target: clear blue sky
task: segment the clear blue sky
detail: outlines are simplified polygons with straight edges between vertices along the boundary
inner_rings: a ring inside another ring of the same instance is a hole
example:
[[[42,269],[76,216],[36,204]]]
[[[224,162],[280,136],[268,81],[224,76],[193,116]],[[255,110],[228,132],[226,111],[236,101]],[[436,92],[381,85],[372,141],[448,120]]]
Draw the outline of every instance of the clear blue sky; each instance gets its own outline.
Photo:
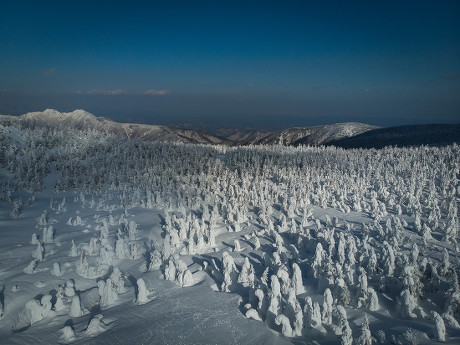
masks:
[[[112,117],[117,120],[153,123],[181,123],[206,122],[214,125],[280,127],[350,121],[358,121],[381,125],[440,122],[445,123],[460,123],[460,1],[432,1],[176,1],[97,1],[27,2],[17,1],[0,4],[0,113],[16,114],[49,108],[67,111],[82,108],[100,116]]]

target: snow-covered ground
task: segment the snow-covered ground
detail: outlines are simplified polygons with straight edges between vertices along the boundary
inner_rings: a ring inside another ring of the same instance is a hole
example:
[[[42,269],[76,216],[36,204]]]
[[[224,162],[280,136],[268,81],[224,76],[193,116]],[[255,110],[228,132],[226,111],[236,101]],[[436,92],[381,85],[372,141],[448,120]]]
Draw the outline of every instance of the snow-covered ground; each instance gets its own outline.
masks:
[[[441,341],[452,344],[460,343],[460,304],[458,238],[458,223],[460,150],[457,146],[348,151],[332,148],[289,148],[277,146],[238,148],[143,142],[90,131],[10,128],[0,126],[0,344],[285,344],[351,344],[390,343],[397,344],[434,343]]]

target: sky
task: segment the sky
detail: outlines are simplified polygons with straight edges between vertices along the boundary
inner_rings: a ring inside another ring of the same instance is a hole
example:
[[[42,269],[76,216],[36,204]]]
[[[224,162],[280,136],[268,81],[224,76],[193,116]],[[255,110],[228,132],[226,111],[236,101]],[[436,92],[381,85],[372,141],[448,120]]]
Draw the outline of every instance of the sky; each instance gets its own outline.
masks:
[[[173,1],[52,1],[3,1],[0,5],[0,113],[14,115],[51,108],[61,111],[84,110],[119,121],[172,125],[277,128],[356,121],[383,126],[428,123],[460,123],[460,1],[199,1]]]

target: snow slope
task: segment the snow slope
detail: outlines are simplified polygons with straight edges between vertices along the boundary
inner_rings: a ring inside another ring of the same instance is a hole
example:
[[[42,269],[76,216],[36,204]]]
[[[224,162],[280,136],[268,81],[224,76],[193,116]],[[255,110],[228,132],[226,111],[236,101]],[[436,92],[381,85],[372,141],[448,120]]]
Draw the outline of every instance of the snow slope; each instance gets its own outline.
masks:
[[[300,145],[298,144],[315,146],[324,144],[330,141],[354,136],[379,127],[355,122],[348,122],[322,126],[306,127],[290,128],[278,131],[265,133],[256,132],[251,136],[247,136],[237,139],[236,143],[237,145],[260,144],[265,144]]]
[[[19,121],[30,127],[41,126],[49,126],[63,129],[67,128],[83,130],[93,130],[105,133],[112,133],[123,137],[134,138],[151,141],[165,141],[200,144],[221,144],[235,146],[256,144],[311,145],[316,146],[331,141],[351,137],[379,127],[353,122],[321,126],[292,128],[271,132],[263,132],[252,129],[244,129],[218,130],[216,135],[212,135],[206,132],[183,128],[126,123],[119,123],[103,117],[97,117],[83,110],[78,110],[68,113],[63,113],[52,109],[48,109],[42,112],[31,112],[18,117],[0,115],[0,120],[7,121]]]
[[[240,148],[148,142],[88,131],[0,127],[1,144],[4,154],[0,169],[0,343],[9,344],[308,344],[369,343],[366,333],[375,338],[374,343],[431,344],[444,337],[448,345],[460,342],[460,305],[458,237],[459,171],[459,147],[445,147],[347,151],[334,148],[290,148],[279,146]]]
[[[19,121],[24,123],[29,126],[49,126],[62,129],[67,128],[83,130],[93,130],[105,133],[111,133],[129,138],[137,138],[152,141],[166,141],[201,144],[217,144],[222,143],[222,139],[197,131],[172,127],[141,124],[123,123],[119,123],[103,117],[97,117],[83,110],[78,110],[68,113],[62,113],[56,110],[48,109],[42,112],[33,112],[22,115],[18,117],[2,115],[3,121]]]

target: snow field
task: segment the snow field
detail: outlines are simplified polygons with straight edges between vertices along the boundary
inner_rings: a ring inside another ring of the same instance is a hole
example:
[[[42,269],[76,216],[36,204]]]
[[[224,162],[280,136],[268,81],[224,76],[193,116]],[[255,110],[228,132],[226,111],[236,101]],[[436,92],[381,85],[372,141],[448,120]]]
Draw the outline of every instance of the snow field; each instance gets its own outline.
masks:
[[[0,246],[1,319],[0,340],[16,345],[37,339],[38,343],[260,343],[309,342],[350,344],[459,342],[460,301],[458,248],[459,154],[458,146],[348,151],[332,148],[286,148],[281,146],[232,148],[124,140],[101,133],[3,127],[5,157],[1,171]]]

